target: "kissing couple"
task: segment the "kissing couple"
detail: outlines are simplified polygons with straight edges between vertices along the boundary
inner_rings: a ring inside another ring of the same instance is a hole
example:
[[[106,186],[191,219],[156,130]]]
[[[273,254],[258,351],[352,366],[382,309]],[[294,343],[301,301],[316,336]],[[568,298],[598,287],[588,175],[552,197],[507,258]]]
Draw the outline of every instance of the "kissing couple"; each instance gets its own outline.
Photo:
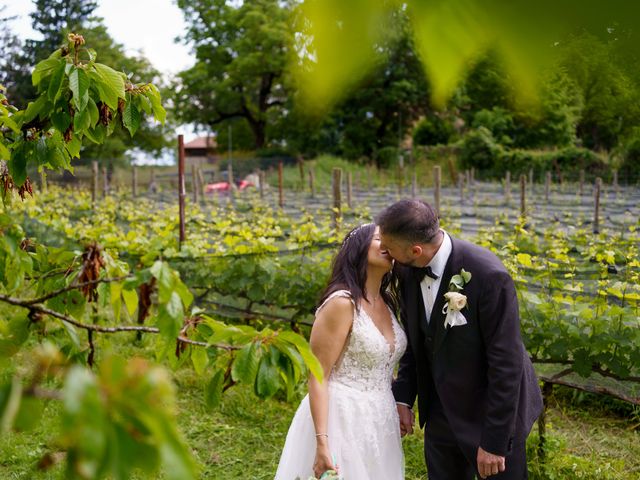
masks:
[[[276,474],[275,480],[304,480],[321,476],[351,480],[400,480],[404,478],[404,459],[401,436],[413,432],[416,399],[420,426],[424,429],[424,453],[429,480],[470,480],[476,478],[519,480],[527,478],[525,441],[543,406],[539,384],[521,337],[517,298],[513,280],[502,263],[491,251],[451,236],[440,228],[438,215],[430,205],[420,200],[401,200],[381,211],[374,224],[359,225],[347,234],[333,262],[331,276],[318,304],[309,344],[323,367],[325,381],[321,383],[310,375],[307,396],[303,399],[291,423]]]

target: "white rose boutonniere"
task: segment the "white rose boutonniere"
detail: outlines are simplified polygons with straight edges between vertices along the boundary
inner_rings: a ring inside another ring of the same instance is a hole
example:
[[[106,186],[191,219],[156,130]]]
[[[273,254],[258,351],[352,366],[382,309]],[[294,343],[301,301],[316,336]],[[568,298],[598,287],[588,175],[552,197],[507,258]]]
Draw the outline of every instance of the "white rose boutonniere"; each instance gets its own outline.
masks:
[[[470,282],[472,276],[471,273],[461,269],[460,274],[454,275],[451,279],[449,285],[449,291],[444,296],[447,301],[443,308],[443,312],[446,316],[444,323],[445,328],[449,327],[459,326],[467,324],[466,318],[464,316],[460,311],[467,306],[467,297],[461,293],[465,285]]]

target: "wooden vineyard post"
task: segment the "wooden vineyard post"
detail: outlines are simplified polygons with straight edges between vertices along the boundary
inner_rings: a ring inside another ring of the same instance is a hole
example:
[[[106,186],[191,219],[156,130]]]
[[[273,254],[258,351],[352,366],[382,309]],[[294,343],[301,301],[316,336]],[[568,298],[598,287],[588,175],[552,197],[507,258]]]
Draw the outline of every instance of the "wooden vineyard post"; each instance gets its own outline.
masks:
[[[583,169],[581,169],[579,175],[579,193],[578,191],[580,198],[583,194],[584,190],[585,174],[585,170]]]
[[[520,214],[522,219],[524,219],[526,214],[526,189],[527,179],[525,174],[521,174],[520,179]]]
[[[373,168],[371,164],[367,165],[367,170],[368,176],[367,174],[368,184],[368,191],[371,192],[373,188],[373,173]]]
[[[202,198],[204,200],[206,199],[205,192],[205,182],[203,174],[201,168],[197,168],[197,176],[199,191]]]
[[[235,190],[236,186],[235,185],[233,167],[231,161],[228,165],[227,170],[227,178],[229,185],[229,200],[232,204],[235,196]]]
[[[157,189],[155,170],[153,167],[151,169],[149,185],[148,186],[148,190],[152,192],[152,193],[156,193]]]
[[[448,163],[449,173],[452,185],[455,185],[457,180],[457,172],[456,170],[454,161],[452,156],[448,156]]]
[[[192,185],[193,201],[196,205],[199,201],[199,190],[198,185],[197,168],[195,164],[192,164]]]
[[[305,185],[304,164],[301,156],[298,159],[298,163],[300,179],[300,189],[303,193]]]
[[[545,201],[548,205],[549,203],[550,192],[551,184],[551,172],[547,171],[546,173],[545,182]]]
[[[338,168],[333,168],[332,184],[333,196],[333,214],[334,226],[336,230],[338,229],[340,224],[341,210],[341,189],[342,169]]]
[[[179,201],[179,248],[180,250],[185,240],[185,200],[186,194],[185,187],[184,170],[185,156],[183,135],[178,135],[178,187],[179,193],[178,197]]]
[[[511,191],[511,172],[507,171],[505,175],[504,192],[505,199],[505,203],[508,204],[510,203]]]
[[[99,172],[98,162],[93,160],[92,165],[92,173],[93,177],[92,182],[92,207],[95,211],[96,206],[97,194],[98,190]]]
[[[347,205],[350,210],[352,207],[352,172],[348,171],[350,172],[347,172]]]
[[[137,166],[134,165],[132,171],[132,197],[135,198],[137,197],[137,191],[138,175],[138,171]]]
[[[281,160],[278,164],[278,178],[279,200],[279,207],[282,208],[284,207],[284,199],[283,178],[283,163]]]
[[[265,173],[262,169],[259,172],[259,183],[260,199],[264,198],[265,186]]]
[[[42,170],[40,172],[40,176],[41,190],[44,192],[48,191],[47,190],[47,177],[46,168],[42,166]]]
[[[311,198],[315,198],[315,193],[314,170],[311,168],[309,168],[308,173],[310,194]]]
[[[530,168],[529,171],[529,188],[532,195],[534,192],[534,181],[533,176],[534,178],[534,172],[533,168]]]
[[[543,408],[541,413],[538,419],[538,431],[539,435],[538,452],[538,456],[541,462],[545,461],[546,425],[546,414],[548,409],[553,387],[552,383],[548,382],[544,382],[542,390],[543,398]]]
[[[434,168],[434,204],[436,212],[439,217],[440,214],[440,206],[441,184],[441,167],[437,164]]]
[[[617,199],[619,195],[618,170],[613,170],[613,178],[612,185],[615,191],[615,195]]]
[[[599,177],[596,178],[594,197],[594,212],[593,233],[595,234],[599,233],[600,196],[602,185],[602,179]]]
[[[417,194],[417,173],[414,168],[414,171],[412,177],[412,198],[416,198]]]
[[[102,197],[106,199],[107,193],[108,195],[109,186],[106,166],[103,166],[102,168],[103,184],[103,188]]]
[[[459,188],[460,198],[461,205],[464,204],[465,197],[464,196],[464,188],[465,178],[464,174],[460,173],[458,175],[458,184]]]

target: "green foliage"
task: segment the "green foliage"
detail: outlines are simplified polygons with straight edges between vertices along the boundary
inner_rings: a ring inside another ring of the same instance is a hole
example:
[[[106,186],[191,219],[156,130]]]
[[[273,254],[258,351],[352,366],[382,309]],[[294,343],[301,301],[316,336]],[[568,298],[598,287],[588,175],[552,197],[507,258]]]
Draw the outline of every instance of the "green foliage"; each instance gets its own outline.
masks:
[[[397,147],[389,146],[388,147],[384,147],[375,152],[375,157],[376,165],[380,168],[386,169],[392,167],[398,166],[401,153]]]
[[[489,50],[469,66],[465,73],[464,79],[454,94],[450,102],[453,107],[458,110],[467,124],[473,124],[475,114],[483,110],[490,110],[497,108],[499,113],[512,108],[515,93],[515,85],[509,81],[504,61],[497,51]]]
[[[587,34],[580,35],[570,39],[562,49],[561,65],[575,86],[582,105],[582,111],[577,124],[577,135],[582,141],[583,146],[597,150],[614,148],[640,121],[640,110],[637,106],[640,93],[637,72],[633,70],[634,60],[628,59],[624,52],[629,42],[617,41],[617,37],[626,35],[624,27],[619,26],[611,29],[609,34],[603,40]]]
[[[28,39],[12,51],[8,60],[10,67],[5,73],[5,81],[9,91],[9,97],[14,105],[25,109],[27,105],[37,94],[37,90],[32,83],[31,76],[33,66],[48,57],[50,53],[65,44],[67,34],[72,32],[86,29],[94,19],[92,15],[98,4],[95,0],[34,0],[34,10],[30,15],[33,29],[41,35],[39,40]]]
[[[550,1],[534,5],[505,8],[502,2],[470,1],[452,6],[416,1],[402,2],[351,2],[347,5],[338,0],[321,2],[313,1],[304,2],[302,9],[301,29],[307,43],[299,58],[294,59],[294,68],[309,105],[322,109],[341,98],[345,89],[352,87],[372,69],[378,59],[376,47],[388,41],[391,21],[395,9],[402,9],[407,12],[418,53],[433,88],[432,93],[434,99],[443,106],[458,85],[470,61],[476,60],[489,49],[496,51],[517,88],[516,93],[522,98],[534,97],[537,73],[552,64],[557,50],[553,47],[573,32],[583,30],[601,32],[614,27],[609,19],[615,18],[615,32],[633,31],[638,12],[637,5],[618,0],[608,7],[608,17],[603,17],[600,2],[571,2],[560,4]],[[634,51],[631,42],[619,42],[626,52]],[[480,108],[492,108],[492,104]]]
[[[512,114],[504,108],[494,106],[491,110],[483,109],[476,112],[473,118],[471,126],[476,129],[483,127],[490,131],[493,137],[503,146],[509,146],[513,142],[512,138],[514,134],[514,122]]]
[[[413,132],[413,141],[414,145],[430,145],[447,144],[453,135],[454,134],[454,130],[450,122],[440,116],[441,115],[434,114],[425,118],[418,123]]]
[[[544,77],[540,87],[540,101],[539,105],[526,108],[521,108],[514,112],[514,127],[512,137],[514,147],[525,148],[571,147],[577,144],[577,127],[583,112],[582,96],[578,87],[562,67],[557,67]]]
[[[502,148],[495,140],[490,130],[482,126],[476,129],[470,130],[461,140],[459,158],[461,163],[461,167],[466,169],[471,168],[475,168],[479,170],[491,170],[502,154]]]
[[[635,175],[640,169],[640,129],[636,128],[622,146],[622,155],[623,159],[622,164],[622,169],[629,175]]]
[[[493,172],[498,175],[504,174],[507,170],[524,173],[532,169],[537,173],[549,172],[562,172],[567,175],[577,175],[582,169],[592,175],[599,176],[607,175],[610,167],[600,155],[586,148],[568,147],[562,149],[545,151],[523,150],[514,149],[508,150],[501,150],[500,156],[495,163]]]
[[[174,388],[166,372],[158,367],[154,367],[141,359],[124,359],[116,357],[108,357],[103,360],[97,375],[79,366],[71,367],[66,377],[63,392],[62,445],[68,449],[67,478],[102,478],[108,475],[116,479],[129,479],[132,471],[138,468],[151,473],[161,465],[167,478],[176,479],[195,478],[196,466],[191,454],[176,428],[174,413]]]
[[[573,146],[551,150],[526,150],[506,147],[496,141],[490,130],[483,125],[476,129],[471,130],[459,141],[459,152],[458,156],[461,168],[474,168],[481,171],[488,176],[501,177],[509,170],[513,174],[526,173],[533,169],[534,173],[551,172],[562,173],[566,175],[577,174],[582,170],[597,176],[602,176],[606,174],[609,166],[602,156],[588,149]],[[506,120],[502,116],[504,112],[500,112],[493,116],[487,113],[480,116],[481,120],[489,122]]]
[[[280,111],[284,106],[283,98],[288,95],[289,88],[286,69],[287,62],[294,43],[294,37],[288,4],[272,0],[264,0],[233,5],[221,0],[200,0],[192,1],[180,0],[177,5],[183,10],[188,28],[182,40],[193,45],[197,60],[193,67],[179,74],[179,83],[175,88],[175,115],[180,120],[206,126],[213,131],[219,126],[225,129],[227,120],[244,119],[251,130],[255,148],[261,148],[267,142],[266,129],[270,121],[271,111]]]
[[[121,113],[120,121],[133,133],[139,128],[141,119],[141,111],[152,115],[163,123],[165,115],[157,88],[151,84],[131,84],[125,75],[106,65],[96,62],[96,51],[82,47],[84,38],[70,33],[68,46],[52,53],[50,57],[37,64],[33,72],[33,83],[38,89],[39,97],[28,105],[26,111],[19,111],[10,116],[11,123],[7,126],[14,128],[4,139],[3,151],[10,150],[10,157],[7,167],[15,185],[20,188],[26,181],[28,168],[64,169],[72,171],[71,158],[78,157],[84,136],[95,143],[102,143],[112,132]]]

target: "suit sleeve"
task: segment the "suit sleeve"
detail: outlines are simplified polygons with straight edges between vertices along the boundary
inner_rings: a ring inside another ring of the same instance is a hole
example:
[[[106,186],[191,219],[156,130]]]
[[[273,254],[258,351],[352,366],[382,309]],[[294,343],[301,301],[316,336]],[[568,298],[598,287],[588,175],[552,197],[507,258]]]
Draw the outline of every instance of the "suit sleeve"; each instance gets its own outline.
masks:
[[[392,389],[396,402],[404,403],[413,407],[417,394],[417,383],[415,361],[410,343],[408,343],[406,350],[399,363],[399,367],[398,374],[392,385]]]
[[[413,406],[417,395],[417,377],[415,359],[411,347],[410,339],[408,339],[407,346],[405,352],[401,358],[399,364],[398,374],[392,385],[392,390],[396,401]],[[406,304],[407,299],[401,295],[399,299],[401,315],[405,331],[408,332]],[[395,273],[398,279],[400,289],[403,283],[407,281],[405,277],[396,269]]]
[[[517,297],[513,281],[506,271],[497,273],[487,282],[479,304],[479,314],[480,326],[486,351],[487,367],[487,383],[486,412],[482,432],[480,446],[485,450],[494,454],[504,456],[510,451],[515,429],[519,395],[523,369],[523,347],[520,331]]]

